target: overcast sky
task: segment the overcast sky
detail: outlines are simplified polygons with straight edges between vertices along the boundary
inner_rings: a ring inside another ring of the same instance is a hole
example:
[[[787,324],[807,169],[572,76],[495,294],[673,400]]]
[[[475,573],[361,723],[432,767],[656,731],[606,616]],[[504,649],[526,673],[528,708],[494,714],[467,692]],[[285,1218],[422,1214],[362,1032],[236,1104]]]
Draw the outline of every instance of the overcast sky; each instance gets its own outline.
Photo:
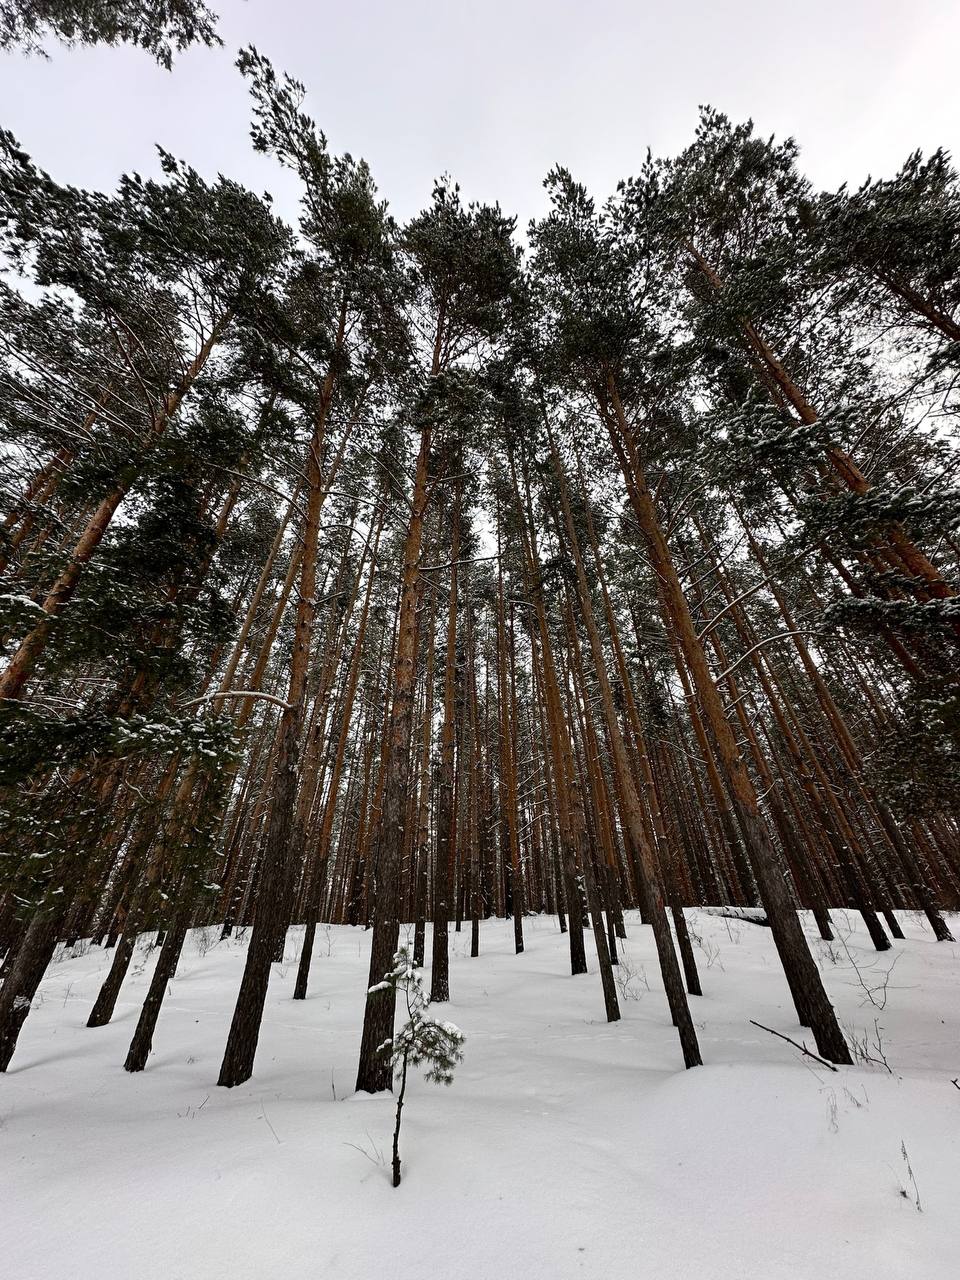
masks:
[[[709,103],[737,119],[752,116],[762,133],[793,134],[801,144],[805,171],[821,187],[892,172],[913,147],[960,149],[960,0],[548,0],[210,0],[221,16],[222,50],[193,49],[164,73],[142,51],[52,49],[52,61],[0,53],[0,122],[59,180],[109,189],[123,170],[155,171],[154,142],[211,175],[219,171],[276,195],[280,209],[292,217],[295,187],[269,159],[253,155],[248,142],[248,105],[243,82],[233,65],[238,47],[249,43],[308,85],[307,107],[326,133],[333,149],[364,156],[397,216],[409,216],[428,200],[432,179],[447,170],[470,198],[495,199],[524,222],[543,208],[542,177],[553,163],[563,162],[600,197],[640,165],[647,145],[661,154],[679,150],[693,135],[699,103]]]

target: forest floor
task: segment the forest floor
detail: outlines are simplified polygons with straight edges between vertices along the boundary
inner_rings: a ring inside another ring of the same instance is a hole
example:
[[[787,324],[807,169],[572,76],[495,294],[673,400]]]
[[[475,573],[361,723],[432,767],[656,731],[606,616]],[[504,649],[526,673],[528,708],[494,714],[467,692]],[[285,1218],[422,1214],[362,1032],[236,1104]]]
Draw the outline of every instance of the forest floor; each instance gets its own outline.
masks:
[[[465,1059],[450,1089],[410,1081],[401,1140],[404,1181],[395,1191],[388,1180],[394,1100],[352,1094],[371,934],[344,926],[319,929],[308,1001],[291,1001],[302,930],[290,930],[284,964],[275,966],[253,1080],[231,1091],[214,1085],[244,958],[243,941],[217,942],[218,930],[193,931],[164,1005],[147,1070],[128,1076],[121,1066],[156,955],[143,941],[111,1025],[90,1031],[84,1024],[110,956],[83,944],[51,967],[0,1091],[0,1271],[6,1280],[289,1280],[566,1280],[571,1277],[730,1280],[903,1280],[956,1274],[960,1252],[960,1065],[960,945],[936,944],[922,917],[901,915],[907,940],[877,955],[853,913],[835,911],[836,943],[811,942],[847,1033],[876,1060],[833,1073],[749,1021],[813,1042],[796,1024],[768,928],[690,910],[705,996],[692,1002],[706,1066],[685,1073],[666,1009],[650,931],[631,913],[620,973],[622,1022],[606,1024],[594,958],[589,976],[569,977],[566,942],[552,917],[526,919],[526,953],[514,956],[510,922],[483,922],[480,959],[469,958],[469,925],[452,939],[451,1003],[440,1007],[466,1034]]]

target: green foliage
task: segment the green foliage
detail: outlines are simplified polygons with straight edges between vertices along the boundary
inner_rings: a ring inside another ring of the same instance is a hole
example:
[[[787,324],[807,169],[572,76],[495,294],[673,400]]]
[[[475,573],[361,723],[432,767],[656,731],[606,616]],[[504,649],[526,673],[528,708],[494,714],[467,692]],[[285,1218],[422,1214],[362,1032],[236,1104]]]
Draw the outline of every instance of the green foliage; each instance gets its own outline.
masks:
[[[148,51],[166,70],[171,68],[174,54],[198,43],[209,47],[222,44],[215,27],[217,16],[200,0],[0,0],[0,49],[20,47],[32,52],[42,51],[42,41],[51,35],[66,45],[132,44]]]
[[[855,296],[877,310],[897,304],[901,320],[916,324],[929,319],[913,310],[903,290],[910,290],[942,314],[949,316],[960,306],[960,181],[947,153],[939,149],[927,158],[915,151],[892,179],[868,181],[852,193],[844,186],[835,193],[824,194],[817,202],[809,236],[817,246],[821,269],[842,274]]]
[[[960,808],[960,696],[955,681],[928,680],[914,687],[909,696],[903,714],[892,724],[869,761],[871,774],[880,792],[895,811],[913,817]]]
[[[464,1035],[456,1025],[448,1021],[438,1022],[425,1015],[428,1004],[419,973],[413,967],[408,949],[402,946],[393,956],[393,966],[381,982],[370,988],[371,993],[382,991],[403,992],[405,999],[407,1017],[392,1039],[380,1046],[378,1052],[389,1055],[393,1068],[405,1072],[408,1065],[426,1066],[425,1079],[438,1084],[451,1084],[456,1066],[463,1060]]]
[[[64,770],[89,765],[92,760],[119,760],[147,754],[155,759],[180,753],[195,755],[204,767],[220,769],[235,759],[236,744],[230,719],[166,714],[109,717],[102,709],[56,717],[36,703],[0,703],[0,787],[13,787],[31,778],[39,766]]]
[[[99,866],[107,848],[101,843],[109,827],[109,812],[103,802],[124,786],[133,765],[159,767],[178,759],[192,760],[198,781],[189,837],[171,851],[175,867],[201,884],[205,878],[225,798],[225,787],[239,752],[231,721],[224,717],[202,717],[170,714],[111,716],[102,710],[57,715],[40,703],[0,703],[0,885],[12,892],[21,912],[49,908],[60,894],[77,892],[85,873]],[[140,795],[145,818],[149,807]]]

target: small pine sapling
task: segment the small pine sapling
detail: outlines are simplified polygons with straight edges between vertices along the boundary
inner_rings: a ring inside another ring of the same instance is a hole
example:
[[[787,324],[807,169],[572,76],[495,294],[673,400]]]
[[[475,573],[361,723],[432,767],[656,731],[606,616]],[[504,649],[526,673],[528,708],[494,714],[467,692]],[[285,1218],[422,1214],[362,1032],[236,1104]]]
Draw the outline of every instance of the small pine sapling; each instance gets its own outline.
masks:
[[[426,1065],[425,1079],[429,1082],[448,1085],[452,1083],[454,1070],[463,1058],[464,1035],[457,1026],[448,1021],[438,1022],[424,1015],[429,1001],[424,994],[422,980],[414,968],[408,948],[402,946],[393,956],[393,967],[380,983],[369,989],[371,993],[384,990],[403,991],[406,1003],[407,1019],[391,1039],[380,1045],[378,1052],[388,1056],[395,1076],[399,1071],[399,1085],[393,1141],[392,1184],[395,1188],[401,1182],[399,1148],[399,1138],[408,1067]]]

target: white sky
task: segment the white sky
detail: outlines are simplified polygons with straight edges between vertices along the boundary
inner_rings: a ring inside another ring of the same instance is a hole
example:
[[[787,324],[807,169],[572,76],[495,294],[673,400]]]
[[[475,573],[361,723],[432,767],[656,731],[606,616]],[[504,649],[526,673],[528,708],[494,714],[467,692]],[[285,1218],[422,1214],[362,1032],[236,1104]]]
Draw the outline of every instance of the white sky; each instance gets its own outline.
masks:
[[[449,170],[469,198],[496,199],[523,224],[543,207],[541,180],[552,163],[563,162],[599,197],[640,166],[647,145],[660,154],[679,150],[693,134],[698,104],[708,102],[737,119],[752,116],[763,133],[793,134],[802,145],[804,168],[818,186],[893,172],[913,147],[960,149],[960,0],[558,0],[344,0],[210,0],[220,15],[225,50],[191,50],[166,74],[139,50],[52,50],[52,61],[0,54],[0,125],[11,130],[36,160],[59,180],[109,189],[123,170],[154,171],[154,141],[211,175],[218,170],[276,196],[281,212],[294,216],[295,184],[249,147],[247,91],[233,64],[237,49],[248,42],[308,85],[308,108],[337,150],[365,156],[397,216],[410,216],[427,201],[433,177]]]

